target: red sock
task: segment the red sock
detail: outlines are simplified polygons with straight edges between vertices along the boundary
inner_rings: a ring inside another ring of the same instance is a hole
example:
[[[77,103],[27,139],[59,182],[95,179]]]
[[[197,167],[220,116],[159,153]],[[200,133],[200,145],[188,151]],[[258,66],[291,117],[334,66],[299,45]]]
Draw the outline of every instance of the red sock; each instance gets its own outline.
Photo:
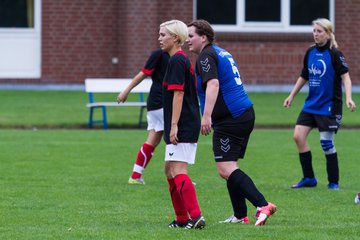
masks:
[[[172,202],[176,217],[176,221],[183,223],[185,223],[189,218],[185,207],[183,203],[183,201],[178,192],[175,184],[174,179],[167,179],[169,184],[169,190]]]
[[[196,219],[197,218],[201,215],[201,211],[199,207],[194,186],[191,180],[187,174],[180,174],[175,176],[174,181],[177,189],[179,193],[183,200],[183,202],[187,211],[192,219]]]
[[[144,143],[139,150],[137,156],[136,161],[134,165],[133,172],[131,177],[135,179],[137,178],[141,178],[143,172],[148,164],[149,163],[154,151],[155,147],[146,143]]]

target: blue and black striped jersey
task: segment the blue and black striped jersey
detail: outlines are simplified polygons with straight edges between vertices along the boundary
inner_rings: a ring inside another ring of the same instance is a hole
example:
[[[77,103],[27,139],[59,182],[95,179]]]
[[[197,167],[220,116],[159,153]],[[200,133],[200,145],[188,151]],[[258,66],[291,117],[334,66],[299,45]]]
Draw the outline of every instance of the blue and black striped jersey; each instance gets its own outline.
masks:
[[[309,93],[302,110],[309,113],[328,116],[331,115],[342,115],[342,86],[341,75],[348,72],[348,67],[343,54],[336,48],[329,49],[330,41],[324,46],[320,47],[315,45],[308,49],[305,55],[303,68],[301,74],[302,77],[309,82]]]
[[[242,115],[248,108],[252,106],[252,102],[245,91],[237,65],[231,54],[225,50],[214,44],[209,44],[203,49],[198,58],[196,64],[196,71],[198,82],[198,92],[202,114],[204,109],[205,100],[206,82],[212,79],[218,79],[219,83],[219,92],[212,115],[212,121],[215,123],[220,120],[229,117],[236,118]]]

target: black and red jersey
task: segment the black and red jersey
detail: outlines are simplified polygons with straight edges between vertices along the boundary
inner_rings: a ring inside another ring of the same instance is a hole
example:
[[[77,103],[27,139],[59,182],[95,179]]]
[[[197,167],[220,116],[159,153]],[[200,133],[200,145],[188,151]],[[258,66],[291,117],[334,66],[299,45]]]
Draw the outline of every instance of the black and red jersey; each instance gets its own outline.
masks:
[[[152,85],[150,91],[147,101],[147,109],[148,111],[160,109],[163,107],[162,102],[162,82],[165,74],[169,59],[169,54],[165,52],[160,49],[156,49],[158,50],[153,51],[141,71],[151,77],[152,81]]]
[[[200,130],[200,113],[196,87],[196,80],[194,72],[194,68],[191,62],[184,52],[181,50],[177,52],[170,58],[168,66],[163,82],[163,97],[164,119],[164,139],[167,144],[171,144],[170,139],[170,134],[172,118],[172,113],[174,90],[184,91],[184,95],[180,117],[178,124],[178,131],[177,135],[179,143],[195,143],[198,141]]]

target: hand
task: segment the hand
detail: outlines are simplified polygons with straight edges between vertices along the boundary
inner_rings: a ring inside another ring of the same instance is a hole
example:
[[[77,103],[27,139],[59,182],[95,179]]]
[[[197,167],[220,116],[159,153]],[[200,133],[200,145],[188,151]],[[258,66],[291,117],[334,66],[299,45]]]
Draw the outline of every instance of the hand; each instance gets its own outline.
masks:
[[[290,97],[288,97],[284,100],[283,105],[285,108],[289,108],[290,107],[293,100],[293,98],[289,96]]]
[[[356,106],[355,102],[351,99],[349,100],[347,100],[346,103],[347,107],[349,108],[351,112],[354,112],[356,107]]]
[[[170,141],[172,144],[177,145],[178,139],[177,134],[178,130],[178,126],[176,125],[172,125],[170,133]]]
[[[117,97],[117,101],[118,103],[123,102],[125,102],[127,99],[127,93],[123,92],[121,92]]]
[[[211,127],[212,123],[211,121],[211,117],[203,116],[201,123],[201,131],[202,135],[208,136],[211,132]]]

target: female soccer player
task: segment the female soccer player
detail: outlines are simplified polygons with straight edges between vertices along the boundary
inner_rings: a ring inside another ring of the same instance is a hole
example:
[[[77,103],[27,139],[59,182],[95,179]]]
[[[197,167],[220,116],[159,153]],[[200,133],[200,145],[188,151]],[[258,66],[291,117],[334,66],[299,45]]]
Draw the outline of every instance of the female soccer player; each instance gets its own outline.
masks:
[[[136,160],[134,165],[132,174],[127,182],[130,184],[146,184],[142,176],[143,172],[149,163],[153,155],[153,152],[160,142],[163,134],[163,116],[162,93],[162,83],[168,63],[169,58],[169,54],[159,49],[152,52],[141,71],[134,77],[131,83],[127,86],[126,90],[120,93],[117,97],[117,103],[125,102],[129,93],[135,87],[143,80],[147,77],[151,75],[152,84],[147,101],[147,118],[148,128],[147,126],[148,133],[147,140],[142,145],[137,154]]]
[[[254,126],[255,116],[252,103],[244,89],[236,63],[231,54],[213,43],[215,36],[214,32],[210,24],[204,20],[196,20],[188,25],[189,35],[188,40],[189,50],[197,54],[196,71],[198,82],[198,94],[200,99],[201,109],[203,115],[201,123],[201,134],[208,135],[214,128],[213,139],[213,150],[217,168],[219,175],[226,180],[229,194],[233,208],[234,215],[222,222],[227,223],[249,223],[247,213],[246,198],[257,208],[256,215],[256,226],[264,225],[269,216],[273,214],[276,210],[276,205],[266,201],[264,197],[258,190],[250,177],[238,167],[238,159],[244,157],[249,138]]]
[[[173,222],[169,224],[169,227],[180,227],[200,229],[205,228],[205,220],[201,213],[193,183],[187,173],[187,164],[194,164],[200,128],[200,116],[199,105],[196,90],[196,82],[194,73],[194,69],[189,59],[181,48],[185,41],[188,35],[187,27],[182,21],[175,20],[165,22],[160,25],[159,36],[159,42],[162,50],[169,53],[170,59],[163,83],[164,124],[164,139],[166,144],[165,159],[165,173],[168,180],[170,193],[176,218]]]
[[[329,20],[322,18],[313,21],[313,36],[315,44],[306,51],[302,72],[289,96],[284,101],[283,106],[289,108],[294,98],[304,85],[308,82],[309,88],[309,93],[302,110],[296,122],[294,133],[294,139],[298,149],[300,161],[303,173],[303,178],[296,184],[292,185],[292,188],[315,187],[317,184],[312,165],[312,156],[307,139],[310,132],[313,128],[318,128],[320,135],[320,142],[326,158],[326,163],[328,178],[328,189],[339,190],[339,176],[338,157],[334,142],[334,137],[339,128],[342,116],[342,82],[345,86],[346,104],[350,111],[354,111],[356,106],[352,98],[351,81],[344,55],[337,48],[338,46],[333,31],[333,26]]]

